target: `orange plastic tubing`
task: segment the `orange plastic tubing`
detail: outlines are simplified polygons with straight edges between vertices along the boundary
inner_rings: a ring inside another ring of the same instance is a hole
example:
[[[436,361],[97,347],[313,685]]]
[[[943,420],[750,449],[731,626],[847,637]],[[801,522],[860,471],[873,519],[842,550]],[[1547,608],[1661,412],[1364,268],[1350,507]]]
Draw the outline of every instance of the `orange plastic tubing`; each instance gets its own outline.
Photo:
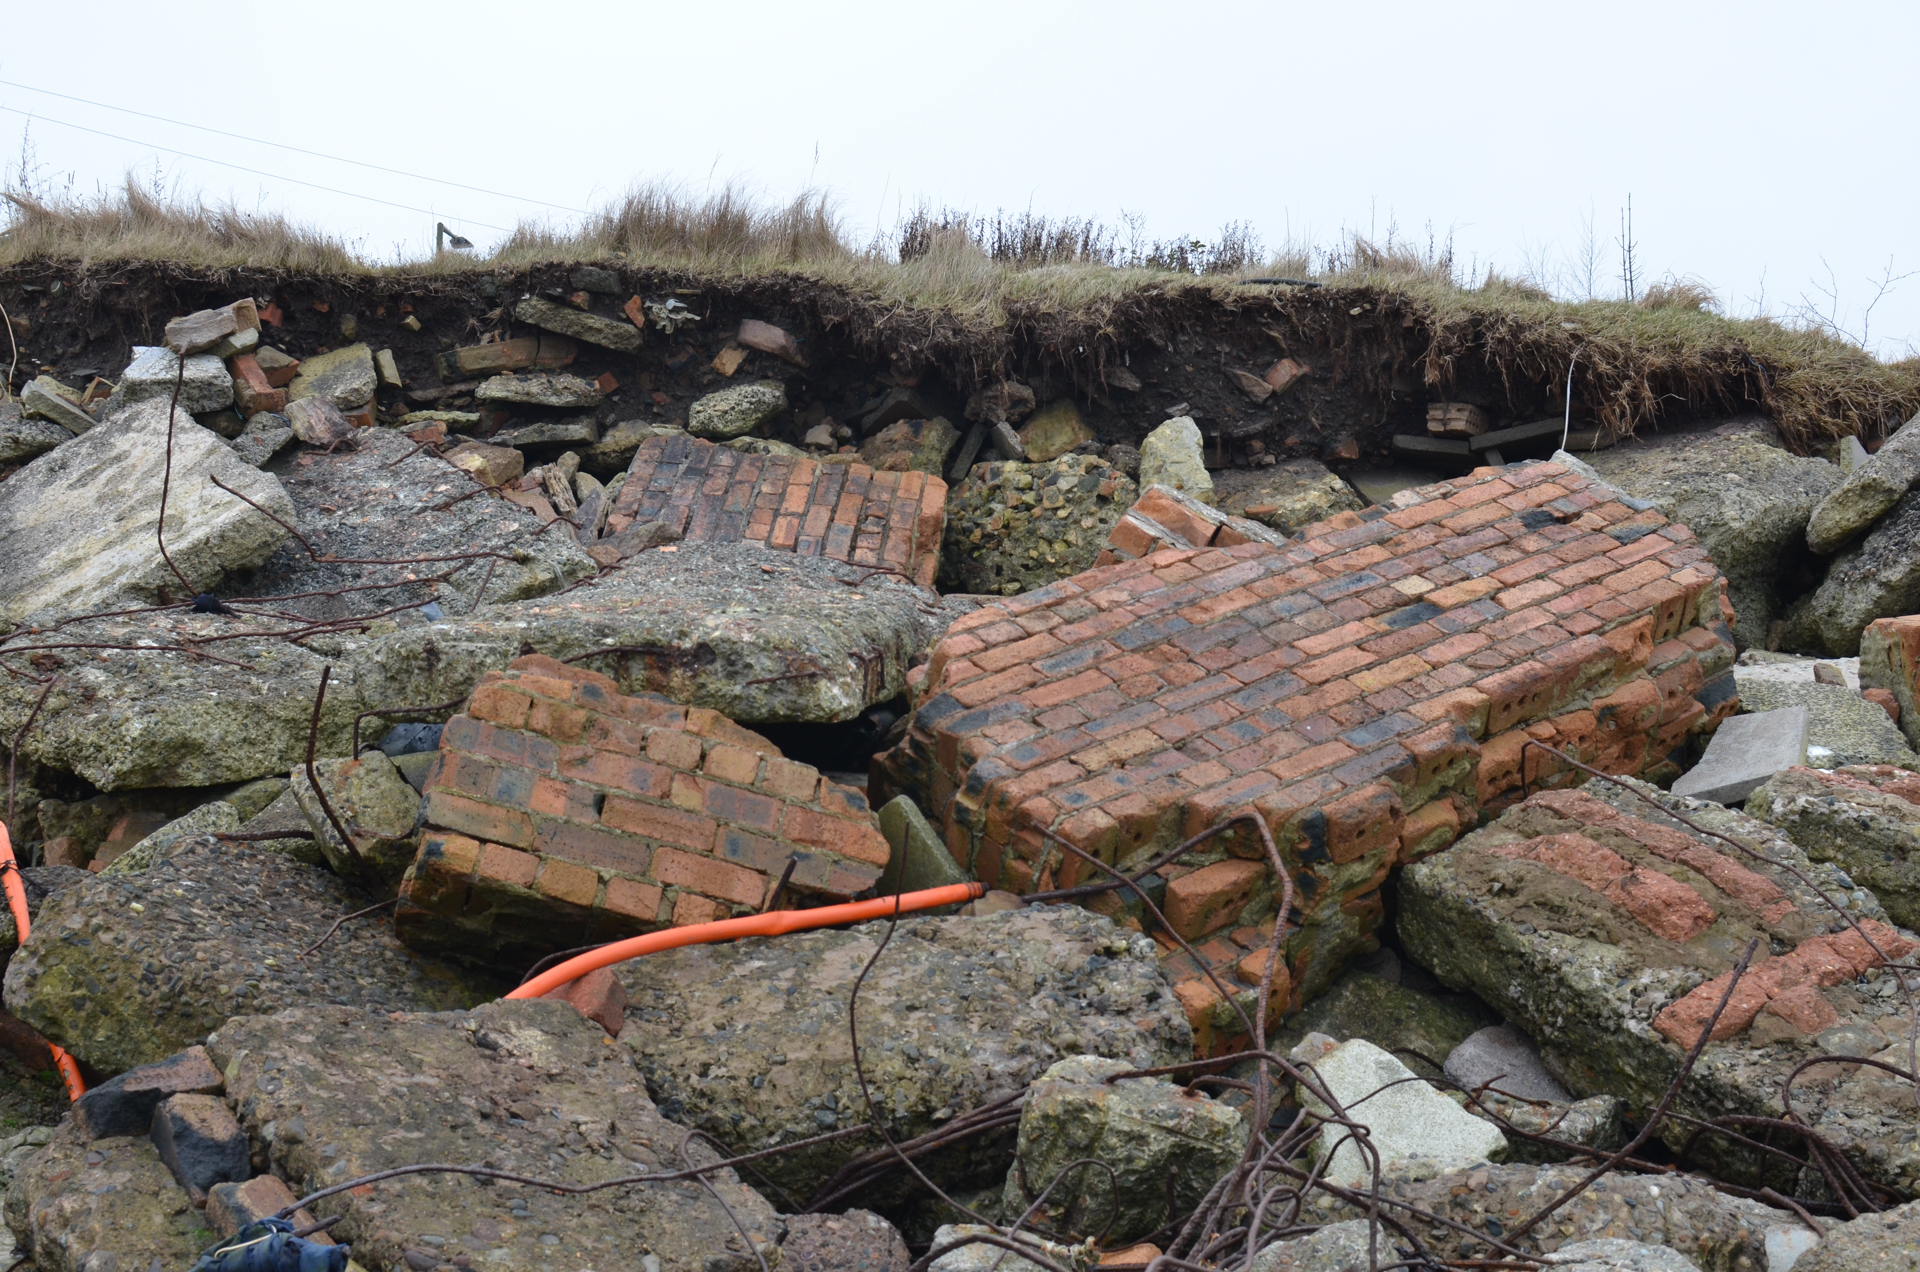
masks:
[[[30,924],[25,887],[14,856],[6,826],[0,822],[0,886],[4,889],[17,929],[20,943],[23,947],[30,934]],[[70,1055],[57,1045],[49,1043],[50,1052],[57,1068],[64,1080],[71,1100],[77,1100],[86,1093],[86,1086],[77,1064]]]
[[[784,910],[669,929],[616,942],[568,960],[530,980],[506,995],[507,999],[536,999],[593,971],[654,952],[696,944],[716,943],[748,936],[774,935],[876,919],[975,900],[986,892],[983,884],[975,882],[917,891],[890,897],[802,910]]]

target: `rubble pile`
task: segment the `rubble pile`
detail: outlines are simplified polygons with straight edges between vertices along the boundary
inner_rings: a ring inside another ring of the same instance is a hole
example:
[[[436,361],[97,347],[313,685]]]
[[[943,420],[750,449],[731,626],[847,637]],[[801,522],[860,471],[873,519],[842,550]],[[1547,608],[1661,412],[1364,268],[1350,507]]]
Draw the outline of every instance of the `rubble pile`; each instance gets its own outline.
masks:
[[[6,910],[0,916],[0,1266],[83,1272],[259,1263],[367,1270],[619,1268],[672,1272],[1240,1267],[1266,1272],[1454,1264],[1709,1272],[1906,1266],[1920,1186],[1914,1045],[1920,936],[1920,600],[1902,581],[1911,430],[1828,459],[1786,455],[1755,420],[1541,461],[1567,424],[1510,422],[1470,397],[1409,405],[1395,454],[1441,465],[1414,480],[1360,469],[1359,431],[1320,426],[1331,374],[1257,342],[1238,371],[1179,338],[1081,379],[949,370],[814,311],[736,312],[747,293],[693,303],[639,271],[584,263],[476,283],[471,314],[446,297],[276,291],[164,319],[164,342],[92,369],[44,364],[0,410],[0,746],[8,752]],[[1182,358],[1228,368],[1207,392],[1173,375]]]

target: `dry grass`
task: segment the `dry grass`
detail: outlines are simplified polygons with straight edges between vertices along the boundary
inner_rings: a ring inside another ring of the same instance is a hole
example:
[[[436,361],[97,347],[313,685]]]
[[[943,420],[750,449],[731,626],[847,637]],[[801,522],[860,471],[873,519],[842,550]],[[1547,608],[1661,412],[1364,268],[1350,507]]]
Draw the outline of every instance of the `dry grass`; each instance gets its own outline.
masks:
[[[696,200],[663,186],[640,187],[575,230],[525,223],[491,256],[448,252],[428,261],[380,265],[358,256],[341,240],[278,216],[159,199],[129,181],[124,189],[90,201],[6,193],[7,227],[0,235],[0,267],[40,259],[94,265],[156,261],[199,272],[251,268],[309,274],[454,278],[467,273],[590,260],[685,276],[690,282],[740,284],[785,280],[789,287],[836,290],[871,342],[974,344],[973,364],[986,367],[1015,342],[1112,346],[1131,329],[1169,319],[1234,321],[1251,310],[1287,314],[1338,339],[1390,312],[1399,316],[1384,339],[1419,343],[1429,383],[1441,389],[1461,364],[1481,360],[1509,379],[1559,384],[1573,365],[1576,397],[1621,431],[1641,427],[1677,405],[1693,410],[1735,409],[1759,401],[1802,450],[1847,433],[1882,435],[1920,409],[1920,360],[1886,365],[1847,341],[1803,325],[1724,316],[1709,291],[1688,279],[1668,279],[1648,289],[1639,302],[1561,302],[1537,285],[1493,274],[1465,280],[1448,241],[1378,243],[1354,234],[1327,249],[1290,245],[1269,256],[1245,226],[1230,225],[1214,240],[1145,241],[1135,220],[1116,229],[1088,220],[918,210],[882,242],[853,245],[826,196],[811,192],[773,208],[730,189]],[[1243,279],[1273,276],[1314,280],[1318,289],[1247,287]]]
[[[129,179],[120,192],[94,199],[48,199],[21,191],[2,191],[9,223],[0,237],[0,265],[49,258],[75,261],[83,266],[120,261],[169,261],[212,270],[245,266],[319,273],[356,272],[366,267],[341,240],[277,215],[243,212],[234,208],[162,201]]]

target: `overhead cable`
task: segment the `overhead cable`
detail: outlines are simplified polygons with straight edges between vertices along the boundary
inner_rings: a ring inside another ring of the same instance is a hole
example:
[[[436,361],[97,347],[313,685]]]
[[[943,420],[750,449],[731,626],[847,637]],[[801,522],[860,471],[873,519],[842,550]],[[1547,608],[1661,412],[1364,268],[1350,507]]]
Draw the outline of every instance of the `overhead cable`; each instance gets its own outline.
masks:
[[[354,198],[429,216],[443,215],[432,210],[409,205],[252,168],[213,158],[84,126],[7,106],[0,106],[0,112],[13,113],[32,120],[39,120],[139,146],[146,146],[185,158],[210,163],[278,181],[287,182],[347,197]],[[468,224],[476,225],[503,233],[513,233],[508,228],[464,218],[458,218]]]
[[[0,78],[0,84],[177,126],[329,160],[358,166],[377,171],[582,215],[591,215],[587,210],[555,204],[546,201],[427,176],[281,143],[169,118]]]

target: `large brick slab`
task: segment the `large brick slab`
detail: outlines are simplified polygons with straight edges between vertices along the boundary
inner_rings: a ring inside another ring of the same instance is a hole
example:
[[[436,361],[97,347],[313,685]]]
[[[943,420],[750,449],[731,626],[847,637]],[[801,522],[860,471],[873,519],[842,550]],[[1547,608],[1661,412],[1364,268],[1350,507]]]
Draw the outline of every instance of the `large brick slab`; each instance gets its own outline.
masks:
[[[428,831],[402,885],[398,929],[407,944],[517,973],[546,952],[665,927],[715,920],[762,910],[790,859],[789,904],[846,899],[872,886],[888,861],[888,847],[860,791],[836,785],[718,713],[649,696],[622,696],[610,677],[532,655],[481,678],[464,713],[448,721],[436,765],[425,786]]]
[[[1864,1056],[1906,1069],[1908,1010],[1884,964],[1908,961],[1918,944],[1839,863],[1814,859],[1773,827],[1737,812],[1650,788],[1592,782],[1578,790],[1543,790],[1399,877],[1398,931],[1404,948],[1448,984],[1470,988],[1501,1014],[1540,1040],[1553,1073],[1577,1096],[1603,1091],[1624,1098],[1634,1118],[1664,1098],[1687,1052],[1712,1024],[1704,1050],[1660,1134],[1676,1150],[1709,1118],[1780,1116],[1785,1081],[1804,1061],[1821,1054]],[[1874,1184],[1908,1196],[1920,1185],[1920,1119],[1910,1082],[1878,1068],[1827,1066],[1800,1073],[1791,1086],[1794,1116],[1817,1128]],[[1757,1186],[1771,1168],[1719,1136],[1707,1135],[1694,1147],[1695,1159],[1725,1180]],[[1750,941],[1754,958],[1736,985],[1731,971]]]
[[[685,435],[649,439],[638,449],[608,522],[608,534],[616,534],[637,521],[664,521],[690,541],[752,541],[776,550],[832,559],[908,575],[923,586],[931,586],[936,573],[945,515],[946,483],[924,473],[878,471],[862,464],[826,464],[807,458],[747,454]]]
[[[1570,785],[1578,775],[1525,742],[1538,738],[1605,772],[1657,776],[1673,771],[1669,755],[1733,711],[1731,635],[1722,579],[1686,528],[1618,502],[1556,465],[1477,471],[1304,529],[1296,542],[1153,550],[980,610],[949,628],[915,686],[916,711],[904,741],[875,762],[875,795],[912,791],[944,831],[950,852],[992,886],[1027,892],[1087,882],[1091,872],[1038,833],[1042,826],[1110,864],[1140,863],[1234,813],[1251,808],[1268,824],[1292,871],[1297,895],[1286,947],[1295,998],[1315,994],[1382,921],[1381,886],[1391,868],[1446,847],[1461,830],[1520,796],[1523,777],[1537,788]],[[1254,835],[1238,830],[1163,868],[1169,918],[1225,980],[1270,933],[1276,892]],[[1210,985],[1190,986],[1196,1029],[1226,1008]]]

